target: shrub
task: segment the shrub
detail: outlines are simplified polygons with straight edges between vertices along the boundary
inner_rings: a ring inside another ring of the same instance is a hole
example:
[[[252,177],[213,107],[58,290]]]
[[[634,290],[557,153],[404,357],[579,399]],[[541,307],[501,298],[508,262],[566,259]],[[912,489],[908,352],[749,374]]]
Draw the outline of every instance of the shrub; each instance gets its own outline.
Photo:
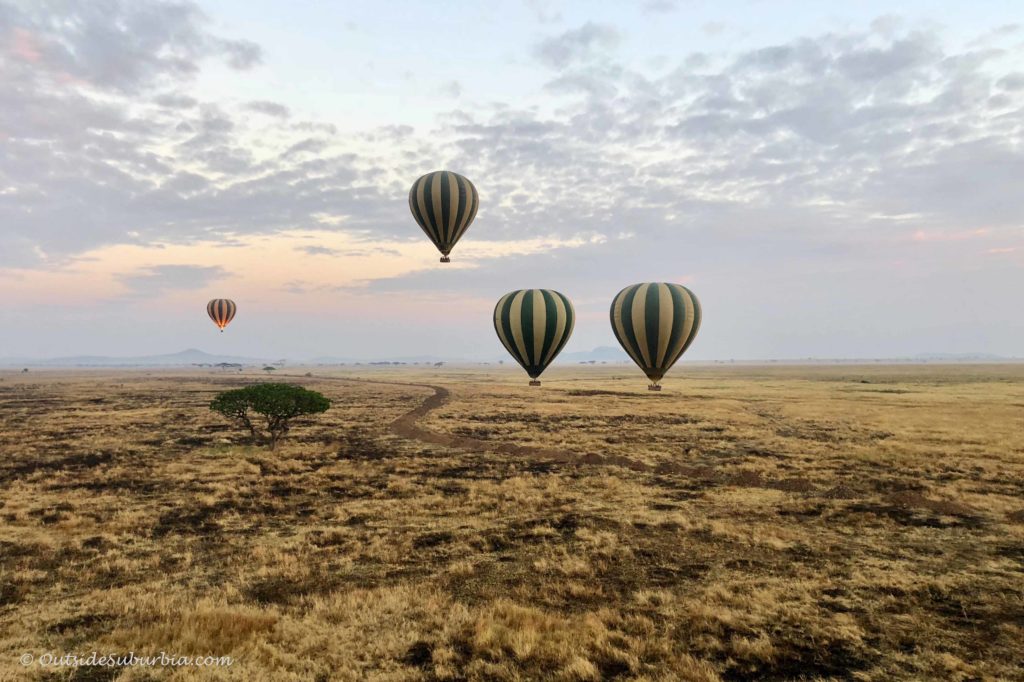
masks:
[[[264,438],[257,425],[261,422],[267,433],[265,438],[273,451],[279,439],[289,432],[292,420],[297,417],[325,412],[330,406],[330,400],[321,394],[298,386],[278,383],[263,383],[221,393],[211,402],[210,409],[236,421],[248,429],[254,442]]]

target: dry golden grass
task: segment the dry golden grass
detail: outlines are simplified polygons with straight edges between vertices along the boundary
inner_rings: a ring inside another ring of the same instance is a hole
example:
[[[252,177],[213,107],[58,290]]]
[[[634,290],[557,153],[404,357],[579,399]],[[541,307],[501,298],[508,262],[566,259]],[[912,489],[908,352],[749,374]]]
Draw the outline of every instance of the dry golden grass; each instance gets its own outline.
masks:
[[[249,446],[241,433],[206,408],[214,393],[264,377],[178,371],[0,373],[0,680],[459,680],[1024,679],[1024,365],[985,366],[679,367],[658,395],[635,370],[619,366],[555,369],[531,390],[520,373],[504,368],[383,369],[295,370],[291,379],[336,401],[328,414],[295,428],[275,453]],[[109,652],[230,655],[236,663],[221,669],[22,668],[21,654]]]

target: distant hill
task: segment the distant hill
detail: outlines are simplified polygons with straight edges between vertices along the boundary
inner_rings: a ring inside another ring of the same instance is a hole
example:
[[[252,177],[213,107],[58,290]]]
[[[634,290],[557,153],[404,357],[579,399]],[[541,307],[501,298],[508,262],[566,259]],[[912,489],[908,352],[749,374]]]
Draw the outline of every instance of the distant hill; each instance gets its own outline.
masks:
[[[195,349],[188,349],[177,353],[157,355],[126,357],[94,356],[76,356],[42,359],[18,358],[0,358],[0,365],[7,366],[50,367],[124,367],[189,366],[199,364],[233,363],[246,365],[267,363],[267,359],[211,354]]]
[[[1013,359],[989,353],[963,353],[959,354],[947,353],[928,353],[915,355],[913,360],[924,361],[957,362],[1000,362],[1012,360]]]
[[[156,355],[124,357],[102,356],[74,356],[42,359],[36,358],[0,358],[0,367],[179,367],[225,363],[251,365],[276,364],[278,359],[211,354],[197,349],[189,349],[176,353]],[[1020,362],[1022,358],[1011,358],[985,353],[929,353],[903,358],[856,359],[822,358],[759,360],[710,360],[705,362],[720,364],[724,362],[801,364],[870,363],[981,363]],[[365,365],[395,363],[411,365],[440,363],[457,364],[468,362],[463,359],[432,356],[383,356],[369,359],[333,356],[321,356],[306,360],[288,359],[288,365]],[[561,354],[555,361],[559,364],[631,362],[629,356],[618,347],[602,346],[586,351],[576,351]],[[510,358],[495,356],[491,362],[511,362]]]
[[[368,364],[374,362],[398,362],[408,364],[418,363],[419,364],[428,363],[432,364],[436,362],[458,362],[433,356],[380,357],[375,359],[357,358],[349,358],[333,356],[319,356],[295,364],[313,365]]]
[[[601,346],[588,351],[577,351],[569,353],[563,353],[558,357],[558,361],[574,363],[594,361],[597,362],[611,362],[630,361],[629,356],[622,350],[618,348],[607,346]]]

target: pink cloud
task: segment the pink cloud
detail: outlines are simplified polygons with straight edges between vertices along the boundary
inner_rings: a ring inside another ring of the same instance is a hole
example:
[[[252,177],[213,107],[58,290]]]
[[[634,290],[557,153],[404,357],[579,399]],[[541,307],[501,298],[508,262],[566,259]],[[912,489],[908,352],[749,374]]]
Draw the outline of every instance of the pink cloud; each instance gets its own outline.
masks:
[[[917,230],[912,237],[914,241],[922,242],[941,241],[939,242],[952,241],[961,241],[980,238],[987,236],[992,232],[987,228],[980,228],[978,229],[956,232],[931,232],[923,230]]]
[[[42,53],[40,44],[32,32],[22,28],[15,28],[13,31],[13,37],[11,44],[10,53],[26,62],[37,64],[42,61]]]

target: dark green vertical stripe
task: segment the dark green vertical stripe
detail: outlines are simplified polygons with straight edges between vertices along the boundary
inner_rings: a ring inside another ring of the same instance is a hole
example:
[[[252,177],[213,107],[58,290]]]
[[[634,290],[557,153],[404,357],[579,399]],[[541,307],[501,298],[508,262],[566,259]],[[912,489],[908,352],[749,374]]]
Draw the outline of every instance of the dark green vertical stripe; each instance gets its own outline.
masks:
[[[642,363],[643,359],[633,327],[631,310],[633,302],[640,285],[633,285],[624,292],[622,304],[622,324],[625,337],[623,343],[627,345],[638,362]]]
[[[526,366],[523,358],[521,358],[516,348],[511,323],[511,311],[515,298],[515,292],[513,292],[506,303],[501,316],[502,327],[506,338],[510,344],[509,351],[520,365]]]
[[[418,204],[416,200],[417,196],[417,192],[419,184],[419,180],[417,180],[411,189],[409,195],[409,206],[414,218],[419,226],[423,229],[424,225],[422,217],[419,212],[418,208]]]
[[[449,228],[448,224],[452,209],[450,195],[450,173],[441,170],[440,174],[441,214],[438,219],[437,226],[438,231],[441,236],[441,241],[444,248],[448,248],[450,237]]]
[[[515,305],[515,297],[518,291],[513,293],[510,299],[508,308],[509,312],[505,328],[508,332],[508,339],[510,344],[512,344],[512,355],[516,360],[524,369],[529,366],[529,362],[524,355],[520,353],[518,348],[515,344],[515,334],[512,333],[512,309]],[[522,319],[522,301],[518,306],[519,318]]]
[[[702,315],[698,299],[694,296],[692,292],[684,287],[680,287],[683,288],[692,301],[694,313],[694,322],[689,337],[683,346],[682,352],[685,352],[690,346],[694,340],[699,330]]]
[[[432,184],[433,176],[437,173],[429,173],[421,179],[423,183],[421,191],[421,195],[423,196],[426,215],[425,220],[432,234],[431,237],[435,244],[440,248],[441,244],[440,234],[437,229],[438,222],[434,212],[432,190]]]
[[[438,246],[438,238],[427,214],[419,209],[419,199],[423,199],[426,206],[426,189],[430,176],[429,174],[420,178],[414,185],[411,196],[411,200],[415,219],[431,241]]]
[[[533,314],[533,289],[527,289],[523,297],[520,315],[522,334],[526,348],[527,360],[531,368],[536,367],[536,361],[533,355],[533,337],[534,333]]]
[[[470,194],[470,211],[468,220],[466,226],[467,230],[469,225],[474,220],[479,206],[479,196],[474,184],[467,179],[466,181]]]
[[[450,239],[452,245],[460,235],[459,229],[468,209],[468,195],[467,180],[461,176],[454,174],[453,175],[458,191],[458,203],[455,209],[455,217],[452,237]]]
[[[557,322],[557,310],[552,293],[546,290],[541,290],[542,299],[545,307],[545,332],[542,346],[540,356],[537,360],[538,364],[542,363],[557,340],[555,337]]]
[[[560,353],[570,337],[573,328],[574,320],[573,308],[567,297],[555,291],[562,301],[566,311],[566,324],[561,337],[557,343],[557,349],[552,357],[552,361]]]
[[[647,289],[644,305],[644,319],[648,354],[650,358],[652,368],[657,365],[657,353],[660,324],[660,290],[657,283],[649,283]]]
[[[620,336],[615,321],[615,311],[617,303],[623,292],[619,292],[613,299],[609,312],[609,319],[613,333],[620,345],[623,345],[623,340]]]
[[[684,342],[680,350],[666,365],[666,371],[685,353],[695,339],[699,328],[701,314],[699,302],[693,294],[689,290],[684,287],[678,286],[681,298],[689,297],[693,305],[693,323],[689,335]],[[685,312],[685,307],[682,311]]]
[[[675,285],[669,284],[668,286],[673,303],[674,316],[672,329],[668,347],[670,351],[681,339],[686,321],[686,317],[685,292],[682,288]],[[663,369],[666,370],[675,362],[675,358],[671,357],[667,351],[663,364]]]

